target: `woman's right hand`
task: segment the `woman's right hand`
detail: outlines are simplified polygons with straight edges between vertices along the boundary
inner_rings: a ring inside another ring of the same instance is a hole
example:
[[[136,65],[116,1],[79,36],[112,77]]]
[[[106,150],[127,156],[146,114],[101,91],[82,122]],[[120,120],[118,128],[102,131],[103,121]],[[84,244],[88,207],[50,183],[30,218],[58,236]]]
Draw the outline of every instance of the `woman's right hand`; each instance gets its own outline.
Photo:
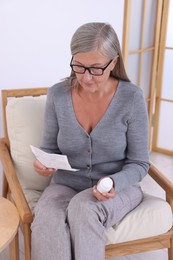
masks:
[[[46,168],[39,160],[35,160],[33,164],[35,170],[39,175],[44,176],[51,176],[56,170],[57,169],[51,168]]]

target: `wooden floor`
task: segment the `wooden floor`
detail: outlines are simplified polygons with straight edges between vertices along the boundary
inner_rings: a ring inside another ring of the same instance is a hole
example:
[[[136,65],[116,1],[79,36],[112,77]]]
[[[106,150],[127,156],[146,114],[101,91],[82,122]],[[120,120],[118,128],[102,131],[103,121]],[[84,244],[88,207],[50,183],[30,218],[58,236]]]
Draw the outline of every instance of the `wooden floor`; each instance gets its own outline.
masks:
[[[157,153],[152,153],[150,157],[152,162],[172,181],[173,181],[173,157],[164,155]],[[167,251],[165,248],[164,250],[160,250],[149,252],[132,255],[125,256],[113,258],[111,260],[162,260],[168,260]],[[163,198],[164,194],[151,178],[148,175],[142,182],[141,187],[142,185],[143,190],[151,194],[153,194]],[[8,249],[5,249],[0,255],[0,260],[8,260],[9,258],[8,253]],[[23,251],[21,249],[20,254],[20,260],[24,260]],[[20,238],[21,243],[21,247],[23,248],[22,242]],[[43,259],[37,259],[40,260],[45,260]],[[1,182],[1,178],[0,181]],[[0,184],[1,187],[1,183]]]

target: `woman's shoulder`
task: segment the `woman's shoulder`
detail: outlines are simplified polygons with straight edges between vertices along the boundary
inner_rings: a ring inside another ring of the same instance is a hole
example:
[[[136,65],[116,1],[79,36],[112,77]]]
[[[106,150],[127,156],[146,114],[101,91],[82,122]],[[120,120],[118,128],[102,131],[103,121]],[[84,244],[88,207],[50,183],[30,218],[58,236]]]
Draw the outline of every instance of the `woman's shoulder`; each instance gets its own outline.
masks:
[[[131,82],[124,81],[120,81],[120,90],[124,92],[124,91],[128,91],[126,92],[131,93],[142,92],[141,88],[140,87],[136,85]]]
[[[129,105],[129,110],[132,105],[137,102],[142,104],[144,100],[144,97],[142,89],[136,85],[130,82],[120,81],[119,84],[116,97],[116,103],[123,107],[125,103],[126,105],[126,109]]]
[[[70,86],[66,80],[63,81],[58,83],[57,83],[50,87],[49,86],[48,93],[49,95],[53,95],[54,97],[57,96],[61,96],[61,98],[64,94],[65,96],[68,91],[69,93],[70,87]]]
[[[119,95],[123,97],[125,99],[130,100],[134,98],[134,97],[141,96],[143,97],[143,93],[142,89],[138,86],[130,82],[122,81],[120,81],[119,88]]]

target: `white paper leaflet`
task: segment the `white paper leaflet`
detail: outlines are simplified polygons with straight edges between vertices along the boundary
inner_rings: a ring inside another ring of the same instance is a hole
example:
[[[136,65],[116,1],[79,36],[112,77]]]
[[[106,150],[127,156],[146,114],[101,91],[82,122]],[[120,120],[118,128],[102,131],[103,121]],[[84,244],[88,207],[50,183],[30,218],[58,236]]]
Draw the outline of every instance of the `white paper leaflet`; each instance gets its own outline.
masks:
[[[66,155],[62,155],[56,154],[47,153],[43,151],[38,148],[31,145],[30,146],[30,147],[32,151],[35,156],[45,167],[49,168],[60,169],[74,171],[78,171],[78,169],[75,169],[71,168],[70,163],[69,165],[68,159]]]

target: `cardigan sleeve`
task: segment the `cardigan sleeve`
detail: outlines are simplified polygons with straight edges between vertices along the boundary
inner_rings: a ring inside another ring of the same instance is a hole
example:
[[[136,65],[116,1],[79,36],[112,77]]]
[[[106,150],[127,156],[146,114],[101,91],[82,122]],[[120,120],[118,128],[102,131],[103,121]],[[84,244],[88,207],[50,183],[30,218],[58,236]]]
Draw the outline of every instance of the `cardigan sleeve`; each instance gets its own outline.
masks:
[[[144,178],[148,171],[150,163],[149,164],[148,143],[148,119],[145,101],[141,90],[139,89],[134,96],[132,108],[130,112],[130,116],[127,122],[127,131],[126,140],[127,138],[126,158],[122,170],[110,176],[114,180],[115,186],[115,191],[119,191],[129,186],[130,185],[134,185],[140,182]]]
[[[47,96],[45,111],[44,121],[43,134],[42,143],[40,147],[40,149],[44,150],[46,152],[60,154],[60,151],[57,144],[57,138],[59,129],[57,115],[56,115],[54,99],[54,93],[52,88],[49,88]]]

